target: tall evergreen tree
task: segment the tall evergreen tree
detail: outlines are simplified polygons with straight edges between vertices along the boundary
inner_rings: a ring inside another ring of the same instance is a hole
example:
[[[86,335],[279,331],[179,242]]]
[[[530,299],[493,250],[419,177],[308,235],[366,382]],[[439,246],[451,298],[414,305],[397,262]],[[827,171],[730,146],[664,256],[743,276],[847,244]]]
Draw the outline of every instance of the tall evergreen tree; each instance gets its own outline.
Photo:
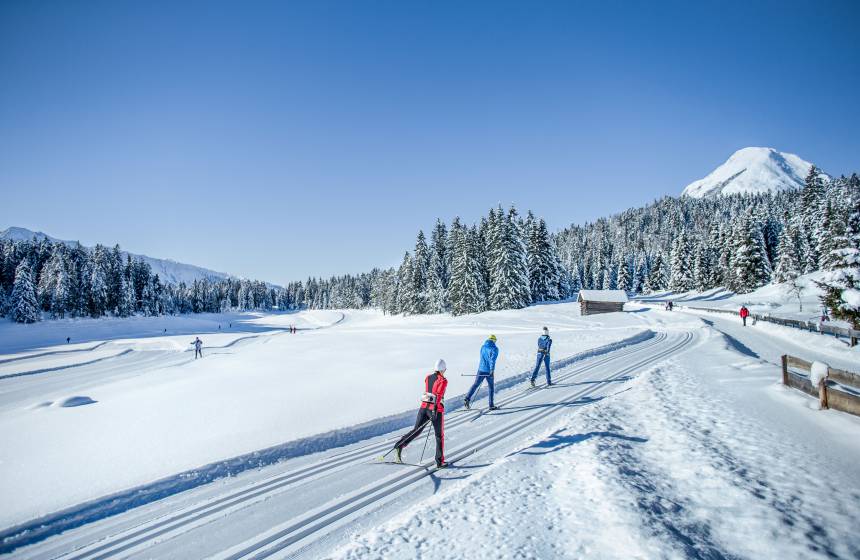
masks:
[[[751,215],[748,213],[741,222],[741,226],[735,237],[735,247],[732,263],[733,275],[731,288],[739,293],[747,293],[769,282],[771,271],[760,229]]]
[[[24,323],[33,323],[40,319],[35,287],[32,279],[30,266],[26,259],[21,261],[16,270],[14,282],[10,300],[10,311],[11,317],[15,322]]]
[[[797,235],[792,225],[788,227],[784,227],[780,235],[779,243],[777,253],[777,265],[774,271],[773,278],[773,282],[783,283],[797,278],[801,273],[801,269],[799,261],[796,241]]]
[[[648,277],[645,284],[645,293],[651,293],[666,290],[668,286],[668,282],[666,278],[664,261],[661,253],[657,253],[654,258],[651,264]]]
[[[693,289],[695,285],[693,270],[693,263],[694,257],[693,248],[687,232],[682,230],[676,239],[673,248],[671,258],[671,267],[669,287],[673,292],[685,292]]]
[[[517,212],[512,205],[506,217],[499,208],[491,253],[492,264],[491,268],[490,309],[518,309],[526,306],[530,303],[530,298],[525,249],[519,225]]]
[[[835,318],[851,322],[853,329],[860,329],[860,191],[851,189],[847,202],[847,220],[842,234],[835,239],[833,252],[835,257],[835,264],[832,271],[828,272],[818,285],[823,289],[822,302],[832,313]]]
[[[616,285],[617,289],[629,292],[633,290],[633,276],[630,270],[629,260],[623,257],[618,265],[618,269],[616,277]]]

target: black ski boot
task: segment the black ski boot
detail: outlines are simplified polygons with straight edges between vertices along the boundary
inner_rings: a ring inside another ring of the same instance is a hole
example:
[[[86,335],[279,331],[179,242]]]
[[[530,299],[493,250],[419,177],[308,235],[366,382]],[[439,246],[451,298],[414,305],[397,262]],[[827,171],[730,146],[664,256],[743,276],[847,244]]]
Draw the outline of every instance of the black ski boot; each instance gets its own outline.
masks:
[[[449,465],[449,463],[442,461],[444,462],[437,462],[436,464],[436,468],[439,469],[443,469],[448,467]]]
[[[493,406],[489,406],[488,410],[493,411],[498,410],[499,408],[498,406],[492,405]]]
[[[395,448],[395,462],[398,463],[402,463],[402,456],[401,458],[402,450],[399,448]]]
[[[531,388],[536,388],[536,384],[534,379],[530,379],[530,382]]]
[[[470,403],[469,399],[465,399],[464,402],[464,406],[466,410],[470,410]]]

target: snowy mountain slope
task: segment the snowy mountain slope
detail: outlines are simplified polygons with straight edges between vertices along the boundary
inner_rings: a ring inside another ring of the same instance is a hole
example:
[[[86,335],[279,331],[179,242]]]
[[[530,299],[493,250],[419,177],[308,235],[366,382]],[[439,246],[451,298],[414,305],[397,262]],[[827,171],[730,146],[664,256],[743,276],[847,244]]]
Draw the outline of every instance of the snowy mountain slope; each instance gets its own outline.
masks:
[[[177,284],[181,282],[190,283],[196,280],[204,279],[217,280],[232,277],[229,274],[171,260],[155,258],[144,255],[140,255],[123,251],[123,256],[129,254],[134,258],[140,258],[149,264],[154,274],[158,274],[161,281],[167,283]],[[10,227],[0,232],[0,240],[27,241],[34,239],[47,239],[53,242],[61,242],[71,246],[78,242],[58,239],[41,232],[35,232],[25,228],[17,227]]]
[[[697,198],[707,198],[725,195],[748,193],[753,194],[801,188],[812,164],[795,155],[778,151],[772,148],[760,147],[748,147],[737,151],[725,162],[704,178],[690,184],[683,190],[682,195]]]

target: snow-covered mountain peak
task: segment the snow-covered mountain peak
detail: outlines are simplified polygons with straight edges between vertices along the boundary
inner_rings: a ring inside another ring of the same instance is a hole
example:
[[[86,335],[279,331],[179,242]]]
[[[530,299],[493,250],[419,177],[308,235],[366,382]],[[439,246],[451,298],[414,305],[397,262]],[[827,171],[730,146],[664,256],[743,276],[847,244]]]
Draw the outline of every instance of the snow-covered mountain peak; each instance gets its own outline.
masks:
[[[695,198],[706,198],[724,195],[748,193],[753,194],[800,188],[804,187],[804,179],[813,165],[794,154],[780,152],[772,148],[762,147],[747,147],[737,151],[725,162],[704,178],[688,185],[681,194]]]

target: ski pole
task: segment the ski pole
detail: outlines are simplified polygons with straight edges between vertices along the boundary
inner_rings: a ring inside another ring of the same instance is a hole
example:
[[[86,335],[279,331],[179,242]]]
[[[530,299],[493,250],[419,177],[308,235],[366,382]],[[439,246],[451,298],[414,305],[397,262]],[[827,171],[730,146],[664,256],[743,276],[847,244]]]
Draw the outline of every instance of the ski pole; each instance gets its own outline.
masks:
[[[466,377],[478,377],[478,375],[476,374],[461,374],[461,376]]]
[[[427,435],[425,438],[425,442],[422,451],[421,457],[418,463],[421,464],[423,461],[423,457],[426,450],[426,447],[429,440],[430,429],[428,429]]]

